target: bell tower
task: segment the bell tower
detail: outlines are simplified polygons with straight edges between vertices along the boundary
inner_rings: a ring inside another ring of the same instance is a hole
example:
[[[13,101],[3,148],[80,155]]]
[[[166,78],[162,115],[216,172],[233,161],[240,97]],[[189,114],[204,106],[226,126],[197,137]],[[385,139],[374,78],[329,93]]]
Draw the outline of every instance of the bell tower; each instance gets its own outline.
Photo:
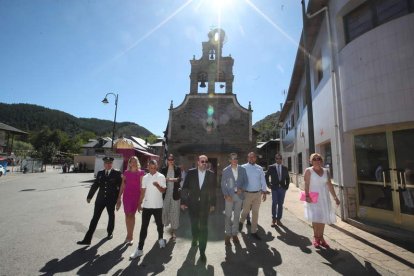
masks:
[[[202,42],[202,56],[200,59],[196,60],[194,55],[192,60],[190,60],[191,65],[190,84],[190,94],[199,94],[199,87],[203,88],[207,86],[207,94],[215,94],[216,83],[221,83],[220,87],[225,89],[225,94],[232,94],[233,90],[232,88],[234,79],[233,70],[234,59],[230,56],[226,57],[222,57],[222,51],[223,45],[226,41],[225,33],[221,28],[216,28],[208,33],[209,40],[205,42]]]

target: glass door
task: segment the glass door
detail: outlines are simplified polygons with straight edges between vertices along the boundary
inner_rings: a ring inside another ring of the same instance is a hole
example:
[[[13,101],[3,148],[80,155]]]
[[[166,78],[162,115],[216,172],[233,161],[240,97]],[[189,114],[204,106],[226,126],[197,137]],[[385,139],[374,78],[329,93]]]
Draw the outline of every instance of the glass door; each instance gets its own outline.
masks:
[[[390,131],[355,136],[354,143],[355,147],[358,188],[358,217],[364,218],[408,229],[414,229],[414,129]]]
[[[409,228],[414,229],[414,129],[410,129],[406,130],[401,130],[392,132],[393,142],[393,146],[395,154],[395,166],[393,169],[394,174],[396,174],[396,189],[398,208],[401,224]]]

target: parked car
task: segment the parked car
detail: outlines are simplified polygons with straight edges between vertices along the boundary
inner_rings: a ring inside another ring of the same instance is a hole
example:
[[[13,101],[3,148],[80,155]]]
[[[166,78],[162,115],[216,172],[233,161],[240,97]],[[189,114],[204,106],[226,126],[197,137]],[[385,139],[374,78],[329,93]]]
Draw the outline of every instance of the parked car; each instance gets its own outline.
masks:
[[[5,170],[3,166],[1,164],[0,167],[0,175],[1,177],[4,173],[5,174],[6,171]]]

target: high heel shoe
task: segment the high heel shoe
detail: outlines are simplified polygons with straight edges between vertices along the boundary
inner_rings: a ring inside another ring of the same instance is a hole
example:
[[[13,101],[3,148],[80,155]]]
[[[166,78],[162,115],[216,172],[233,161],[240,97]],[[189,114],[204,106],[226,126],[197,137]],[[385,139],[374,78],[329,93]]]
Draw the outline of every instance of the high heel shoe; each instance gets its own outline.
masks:
[[[319,249],[321,245],[320,240],[319,238],[315,237],[314,236],[313,246],[318,249]]]
[[[329,249],[330,249],[330,247],[324,239],[321,239],[320,244],[321,246],[326,248]]]

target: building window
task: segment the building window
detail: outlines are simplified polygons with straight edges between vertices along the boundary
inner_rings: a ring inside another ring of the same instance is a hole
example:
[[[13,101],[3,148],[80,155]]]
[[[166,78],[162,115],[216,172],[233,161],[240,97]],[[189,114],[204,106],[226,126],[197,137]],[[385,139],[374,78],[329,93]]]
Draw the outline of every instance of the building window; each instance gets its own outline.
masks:
[[[331,179],[332,178],[334,177],[334,173],[332,163],[332,156],[331,143],[329,142],[321,146],[322,153],[324,157],[324,164],[325,168],[327,168],[330,174]]]
[[[298,119],[300,115],[300,111],[299,104],[298,102],[296,105],[296,118]]]
[[[346,41],[348,43],[364,33],[382,24],[405,15],[414,11],[414,0],[370,0],[356,8],[346,15],[344,17],[344,21]]]
[[[381,0],[379,1],[375,1],[377,2],[375,6],[378,22],[378,24],[382,24],[393,19],[400,17],[409,13],[409,5],[407,1],[395,0]]]
[[[290,157],[288,157],[288,171],[291,172],[292,172],[292,158]]]
[[[320,51],[315,61],[314,67],[315,81],[315,88],[318,86],[323,77],[323,72],[322,55]]]
[[[303,172],[303,164],[302,157],[302,153],[299,153],[298,156],[298,174],[302,174]]]
[[[294,117],[295,117],[293,113],[291,116],[291,128],[293,129],[295,125],[295,121]]]

